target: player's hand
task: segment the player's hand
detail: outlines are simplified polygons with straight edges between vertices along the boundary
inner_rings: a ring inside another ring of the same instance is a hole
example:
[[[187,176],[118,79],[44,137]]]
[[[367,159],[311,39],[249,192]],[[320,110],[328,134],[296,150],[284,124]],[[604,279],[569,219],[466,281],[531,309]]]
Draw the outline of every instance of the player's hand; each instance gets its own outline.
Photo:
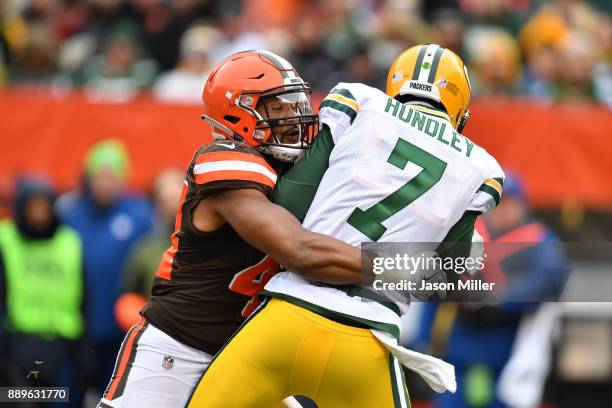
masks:
[[[423,301],[427,300],[436,292],[440,300],[446,298],[446,291],[445,287],[447,282],[447,278],[444,269],[435,266],[436,262],[431,262],[431,265],[425,265],[417,270],[410,279],[416,283],[416,289],[410,294],[417,299]],[[424,258],[428,258],[433,260],[439,256],[434,251],[428,251],[423,254]]]
[[[469,258],[474,260],[479,259],[484,259],[486,255],[485,254],[484,240],[482,236],[478,232],[475,228],[474,231],[471,242]],[[467,272],[471,277],[479,270],[475,265],[474,268],[468,268]]]

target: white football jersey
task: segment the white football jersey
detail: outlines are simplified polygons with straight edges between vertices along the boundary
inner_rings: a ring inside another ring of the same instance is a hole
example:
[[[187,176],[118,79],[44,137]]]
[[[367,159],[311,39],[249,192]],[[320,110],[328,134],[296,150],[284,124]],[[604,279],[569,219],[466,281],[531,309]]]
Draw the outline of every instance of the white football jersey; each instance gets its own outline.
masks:
[[[402,104],[379,90],[362,84],[339,83],[322,102],[319,114],[320,126],[329,126],[334,144],[329,160],[329,166],[323,177],[303,224],[307,229],[330,236],[356,246],[366,242],[411,242],[440,243],[466,211],[486,212],[496,206],[501,196],[504,174],[496,160],[483,149],[454,130],[446,113],[421,104]],[[312,305],[367,321],[399,325],[399,317],[386,307],[374,302],[364,302],[357,296],[349,296],[343,291],[309,282],[297,274],[289,271],[276,275],[266,286],[266,290],[305,305]]]

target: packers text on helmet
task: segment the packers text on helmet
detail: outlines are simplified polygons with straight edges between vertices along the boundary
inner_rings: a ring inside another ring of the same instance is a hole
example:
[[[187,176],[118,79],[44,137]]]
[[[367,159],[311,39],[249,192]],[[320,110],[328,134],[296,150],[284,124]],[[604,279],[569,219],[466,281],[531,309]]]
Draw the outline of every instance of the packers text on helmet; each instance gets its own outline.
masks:
[[[399,55],[390,68],[387,79],[386,94],[401,101],[410,97],[427,100],[441,106],[449,116],[454,128],[461,132],[469,117],[468,107],[471,96],[471,86],[466,66],[463,62],[455,53],[436,44],[418,45],[410,48]]]

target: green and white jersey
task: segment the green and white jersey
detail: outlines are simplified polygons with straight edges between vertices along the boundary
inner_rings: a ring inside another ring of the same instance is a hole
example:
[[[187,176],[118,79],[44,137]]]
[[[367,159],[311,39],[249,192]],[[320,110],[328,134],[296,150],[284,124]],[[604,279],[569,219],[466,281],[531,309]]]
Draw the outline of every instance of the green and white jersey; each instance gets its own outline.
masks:
[[[402,242],[441,243],[467,213],[484,213],[496,206],[501,197],[504,174],[495,159],[483,149],[455,131],[445,113],[424,105],[402,104],[376,89],[362,84],[339,83],[321,103],[319,118],[322,130],[330,147],[327,166],[303,222],[305,228],[358,246],[365,242]],[[289,300],[324,314],[328,312],[371,327],[385,328],[397,336],[399,324],[398,310],[375,302],[365,302],[358,296],[352,296],[344,290],[311,282],[288,270],[275,276],[265,287],[268,294]]]

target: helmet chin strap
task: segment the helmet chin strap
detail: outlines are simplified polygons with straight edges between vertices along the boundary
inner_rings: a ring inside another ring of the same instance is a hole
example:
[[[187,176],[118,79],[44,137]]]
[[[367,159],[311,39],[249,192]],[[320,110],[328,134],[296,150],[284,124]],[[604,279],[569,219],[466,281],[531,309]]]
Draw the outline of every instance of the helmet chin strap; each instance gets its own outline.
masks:
[[[305,151],[304,149],[285,146],[277,146],[271,145],[267,146],[261,146],[257,148],[263,153],[271,156],[275,159],[279,161],[286,162],[295,162],[304,155]]]

